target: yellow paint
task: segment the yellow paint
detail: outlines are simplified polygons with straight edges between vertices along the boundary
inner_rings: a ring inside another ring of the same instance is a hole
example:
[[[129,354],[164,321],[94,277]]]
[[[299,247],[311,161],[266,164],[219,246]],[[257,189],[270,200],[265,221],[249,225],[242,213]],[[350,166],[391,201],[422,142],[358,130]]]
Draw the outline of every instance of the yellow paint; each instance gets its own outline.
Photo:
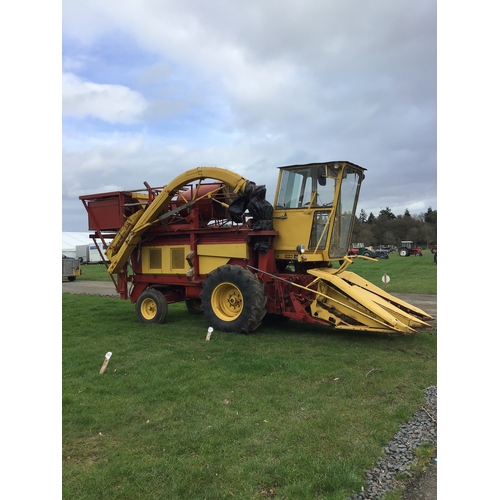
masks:
[[[141,249],[141,256],[142,270],[143,274],[185,274],[190,267],[185,258],[177,260],[182,263],[182,267],[174,267],[172,255],[176,251],[180,251],[184,257],[187,255],[190,249],[188,245],[179,246],[143,246]]]
[[[319,278],[317,291],[321,293],[311,305],[312,315],[333,323],[336,328],[351,330],[370,330],[382,332],[397,332],[405,334],[411,334],[418,333],[413,329],[430,326],[422,320],[433,318],[417,308],[388,294],[379,288],[351,272],[338,273],[337,269],[310,269],[308,273]]]
[[[203,256],[199,258],[199,274],[205,275],[209,273],[218,267],[227,264],[229,260],[229,257],[213,257]]]
[[[301,262],[301,261],[314,262],[324,262],[330,260],[322,253],[324,252],[319,252],[315,254],[307,253],[307,249],[305,254],[300,254],[295,250],[294,254],[287,252],[274,252],[275,259],[280,260],[288,260],[293,261],[293,260]]]
[[[275,230],[279,232],[274,244],[275,252],[297,253],[296,248],[298,244],[304,244],[307,248],[309,241],[312,222],[312,214],[300,209],[290,209],[288,210],[275,210],[273,217],[273,226]],[[281,216],[286,214],[286,218],[280,219]]]
[[[230,244],[224,243],[226,244],[202,244],[198,245],[196,251],[198,256],[228,257],[229,258],[241,258],[248,259],[248,245],[245,243]]]
[[[218,267],[227,264],[231,258],[235,258],[248,259],[248,245],[244,243],[239,243],[237,244],[202,244],[197,246],[197,251],[199,267],[199,274],[204,275],[209,273]]]
[[[105,253],[109,260],[111,261],[113,257],[120,249],[123,244],[126,240],[131,230],[142,215],[146,209],[142,208],[129,217],[128,217],[122,227],[117,234],[108,247]]]
[[[215,288],[211,296],[211,305],[213,310],[218,318],[226,322],[233,321],[239,317],[244,308],[244,301],[243,296],[239,288],[235,285],[233,283],[223,282]]]
[[[311,209],[305,208],[299,209],[275,210],[273,221],[274,229],[279,232],[274,244],[275,258],[280,259],[288,260],[291,255],[297,255],[296,247],[300,244],[305,245],[306,250],[304,254],[308,262],[326,262],[330,260],[328,253],[329,240],[327,237],[325,249],[308,249],[311,236],[311,232],[315,208]],[[329,209],[321,209],[322,212],[327,212]],[[290,260],[297,260],[292,257]]]

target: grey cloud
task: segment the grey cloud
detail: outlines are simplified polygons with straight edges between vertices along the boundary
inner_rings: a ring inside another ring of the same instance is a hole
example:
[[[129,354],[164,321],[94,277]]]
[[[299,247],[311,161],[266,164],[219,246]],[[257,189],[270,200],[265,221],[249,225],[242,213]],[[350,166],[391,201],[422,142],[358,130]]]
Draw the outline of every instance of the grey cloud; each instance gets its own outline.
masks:
[[[145,129],[140,148],[132,151],[126,149],[127,137],[117,139],[112,148],[104,142],[91,150],[83,138],[63,161],[64,178],[71,178],[69,172],[85,159],[102,165],[102,180],[95,176],[88,189],[110,184],[110,177],[118,174],[123,188],[135,188],[145,180],[154,185],[164,185],[182,170],[201,165],[212,164],[233,169],[257,182],[267,184],[269,197],[274,187],[278,166],[304,162],[341,159],[353,161],[368,169],[358,208],[400,207],[430,203],[436,209],[436,1],[402,2],[394,0],[334,2],[330,0],[254,2],[201,1],[185,2],[175,1],[131,3],[123,2],[113,10],[107,2],[88,1],[83,8],[79,2],[68,0],[63,6],[65,26],[77,26],[71,34],[94,44],[100,34],[118,29],[127,32],[145,50],[155,54],[159,60],[138,78],[137,85],[152,92],[140,114]],[[189,111],[193,127],[182,131],[175,125]],[[189,79],[176,80],[176,66],[182,66]],[[169,127],[155,131],[154,124],[167,122]]]

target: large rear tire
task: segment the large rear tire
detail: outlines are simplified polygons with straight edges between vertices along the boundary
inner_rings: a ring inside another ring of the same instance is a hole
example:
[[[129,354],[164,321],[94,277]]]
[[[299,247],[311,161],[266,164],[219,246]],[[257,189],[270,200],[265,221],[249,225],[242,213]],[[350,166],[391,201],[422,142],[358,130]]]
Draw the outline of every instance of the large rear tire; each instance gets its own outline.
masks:
[[[267,296],[264,291],[264,285],[260,283],[256,275],[238,265],[225,265],[216,269],[209,274],[203,284],[203,288],[200,297],[205,318],[209,325],[217,330],[227,332],[250,333],[259,327],[266,313]]]
[[[402,257],[406,257],[410,254],[408,249],[404,247],[403,247],[399,249],[399,255]]]
[[[143,323],[164,323],[168,312],[168,304],[164,295],[158,289],[146,289],[139,297],[136,304],[136,313],[139,319]]]

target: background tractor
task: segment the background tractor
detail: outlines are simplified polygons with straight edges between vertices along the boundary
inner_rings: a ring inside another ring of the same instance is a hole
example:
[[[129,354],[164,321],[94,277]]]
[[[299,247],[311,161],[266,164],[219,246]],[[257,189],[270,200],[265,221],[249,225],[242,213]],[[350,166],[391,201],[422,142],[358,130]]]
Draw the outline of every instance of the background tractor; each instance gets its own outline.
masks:
[[[376,249],[371,246],[367,247],[365,247],[362,253],[363,256],[372,258],[377,259],[387,259],[389,258],[388,251],[380,248]]]
[[[366,257],[374,258],[389,259],[388,250],[380,248],[378,249],[374,249],[373,246],[365,246],[364,243],[354,243],[348,251],[348,256],[358,255],[362,255]]]
[[[406,257],[412,255],[418,256],[418,257],[422,256],[422,248],[420,247],[414,247],[413,245],[413,241],[401,241],[401,243],[398,252],[401,257]]]
[[[265,199],[266,188],[231,171],[215,167],[200,167],[184,172],[163,187],[153,188],[145,181],[145,189],[94,194],[79,197],[88,213],[89,230],[96,231],[91,237],[102,242],[111,241],[105,251],[107,269],[120,297],[135,303],[137,318],[144,323],[162,323],[167,319],[169,303],[184,302],[189,312],[203,314],[209,326],[219,331],[248,333],[257,329],[266,315],[283,317],[312,324],[329,325],[340,330],[411,334],[424,327],[432,317],[347,270],[356,258],[369,258],[362,256],[349,256],[357,203],[365,169],[348,161],[327,162],[279,167],[277,187],[273,205]]]

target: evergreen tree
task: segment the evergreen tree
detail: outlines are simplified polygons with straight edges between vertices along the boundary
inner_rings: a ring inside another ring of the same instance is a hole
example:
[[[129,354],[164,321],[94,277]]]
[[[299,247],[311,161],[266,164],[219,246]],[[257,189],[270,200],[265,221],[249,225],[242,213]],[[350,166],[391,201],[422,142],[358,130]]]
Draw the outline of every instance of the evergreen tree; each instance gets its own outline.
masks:
[[[368,217],[367,222],[367,223],[372,224],[374,223],[375,219],[375,217],[371,211]]]
[[[362,224],[367,222],[367,216],[365,211],[363,210],[365,209],[361,209],[359,217],[359,222],[362,223]]]
[[[431,207],[428,207],[428,209],[424,216],[424,221],[427,223],[436,224],[437,222],[437,211],[433,211]]]
[[[385,207],[387,208],[382,210],[379,212],[379,218],[382,218],[387,220],[391,220],[396,218],[396,217],[392,212],[392,211],[389,207]]]

